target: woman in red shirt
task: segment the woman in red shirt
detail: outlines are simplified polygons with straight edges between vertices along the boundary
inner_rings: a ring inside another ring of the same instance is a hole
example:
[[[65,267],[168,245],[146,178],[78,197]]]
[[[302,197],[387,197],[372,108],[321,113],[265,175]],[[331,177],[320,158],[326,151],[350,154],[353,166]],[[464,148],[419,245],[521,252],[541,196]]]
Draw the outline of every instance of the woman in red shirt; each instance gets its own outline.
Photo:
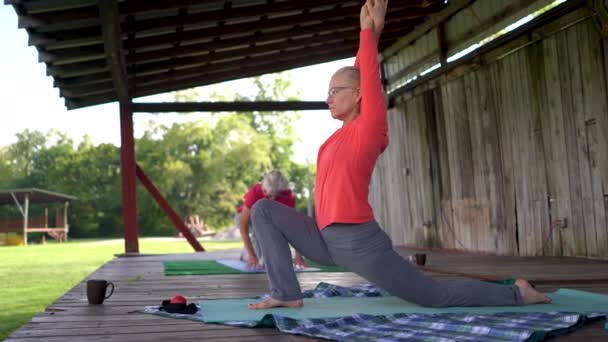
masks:
[[[393,249],[391,241],[375,220],[368,198],[370,180],[377,158],[388,145],[387,111],[380,81],[377,42],[384,24],[387,0],[368,0],[361,9],[360,20],[361,26],[360,43],[355,66],[339,69],[330,80],[327,102],[333,118],[343,121],[343,125],[319,148],[315,189],[315,203],[316,221],[291,209],[271,201],[261,200],[252,208],[252,217],[264,256],[271,288],[270,298],[250,306],[251,310],[279,306],[298,307],[303,305],[301,289],[290,263],[285,261],[289,242],[306,257],[321,264],[342,266],[361,276],[397,297],[424,306],[438,307],[457,306],[497,306],[548,303],[550,299],[534,289],[527,281],[519,279],[511,286],[473,280],[437,281],[425,275]]]
[[[244,196],[244,204],[239,209],[238,217],[237,221],[244,244],[244,251],[242,252],[241,259],[247,261],[249,267],[253,269],[260,268],[263,264],[263,256],[258,239],[256,237],[255,228],[251,226],[250,211],[256,202],[263,199],[270,199],[282,204],[290,208],[295,208],[295,198],[294,194],[290,188],[286,177],[278,170],[274,170],[267,173],[264,177],[261,183],[257,183],[252,186]],[[295,267],[305,267],[306,265],[302,256],[296,249],[294,263]]]

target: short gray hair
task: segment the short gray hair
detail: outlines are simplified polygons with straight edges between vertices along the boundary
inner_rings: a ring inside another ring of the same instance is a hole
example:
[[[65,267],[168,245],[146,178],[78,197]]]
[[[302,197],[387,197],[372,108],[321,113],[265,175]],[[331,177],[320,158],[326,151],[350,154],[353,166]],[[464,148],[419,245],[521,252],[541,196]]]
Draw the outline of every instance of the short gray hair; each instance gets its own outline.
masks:
[[[262,181],[262,188],[266,194],[275,199],[282,191],[289,189],[289,184],[287,178],[278,170],[272,170],[265,175]]]
[[[361,84],[360,83],[360,71],[358,68],[351,66],[346,66],[337,70],[334,74],[334,75],[341,74],[345,75],[347,78],[357,85]]]

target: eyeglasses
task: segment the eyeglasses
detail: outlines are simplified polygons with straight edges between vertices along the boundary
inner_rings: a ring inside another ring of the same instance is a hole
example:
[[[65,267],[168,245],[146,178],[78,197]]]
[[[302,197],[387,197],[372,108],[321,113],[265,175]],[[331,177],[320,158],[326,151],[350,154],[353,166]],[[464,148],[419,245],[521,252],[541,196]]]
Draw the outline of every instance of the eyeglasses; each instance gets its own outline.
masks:
[[[356,87],[348,87],[345,86],[341,87],[333,87],[329,89],[327,94],[329,98],[330,97],[334,97],[336,94],[345,89],[356,89]]]

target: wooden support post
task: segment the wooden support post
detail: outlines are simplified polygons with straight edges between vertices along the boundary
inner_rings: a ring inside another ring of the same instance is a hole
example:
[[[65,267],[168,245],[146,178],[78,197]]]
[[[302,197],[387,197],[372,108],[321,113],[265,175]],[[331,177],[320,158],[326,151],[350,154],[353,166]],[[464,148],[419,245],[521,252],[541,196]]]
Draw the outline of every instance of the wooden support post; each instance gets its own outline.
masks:
[[[136,164],[136,173],[138,178],[164,212],[165,212],[175,226],[186,238],[195,251],[200,252],[204,252],[205,250],[182,221],[179,215],[173,210],[169,204],[140,167]]]
[[[445,23],[442,21],[438,24],[437,29],[437,37],[438,45],[439,57],[441,66],[445,66],[447,63],[447,56],[448,50],[447,45],[445,37]]]
[[[64,227],[64,232],[63,241],[67,241],[67,239],[69,231],[68,218],[68,210],[69,202],[66,201],[65,203],[64,201],[63,219]]]
[[[44,228],[48,228],[48,218],[49,216],[48,211],[48,207],[45,207],[44,216]]]
[[[122,194],[123,216],[125,247],[125,253],[139,253],[138,237],[136,198],[136,182],[135,178],[136,174],[134,148],[133,125],[133,116],[130,106],[125,104],[120,104],[121,138],[121,148],[120,152],[121,168]]]
[[[129,93],[126,68],[122,46],[121,18],[118,8],[117,0],[99,0],[98,3],[104,46],[104,50],[106,55],[106,62],[110,72],[116,93],[120,103],[131,103],[131,97]]]
[[[24,217],[23,224],[23,237],[24,245],[27,245],[28,240],[27,237],[28,220],[29,212],[29,194],[25,194],[24,204],[24,208],[23,219]]]

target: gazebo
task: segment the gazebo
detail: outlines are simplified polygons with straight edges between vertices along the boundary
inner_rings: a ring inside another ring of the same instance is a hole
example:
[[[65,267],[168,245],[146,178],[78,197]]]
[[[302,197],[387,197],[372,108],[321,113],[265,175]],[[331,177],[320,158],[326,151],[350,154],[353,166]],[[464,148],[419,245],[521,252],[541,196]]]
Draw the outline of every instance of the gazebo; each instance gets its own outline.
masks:
[[[76,200],[76,197],[51,191],[33,188],[15,189],[0,190],[0,205],[16,205],[23,218],[16,220],[12,219],[0,219],[0,233],[17,233],[22,234],[24,244],[27,245],[28,241],[28,233],[46,233],[60,241],[66,241],[69,229],[68,220],[68,208],[71,201]],[[32,218],[29,213],[31,204],[52,204],[59,203],[63,208],[57,208],[55,215],[55,222],[54,226],[49,226],[49,215],[48,208],[45,207],[44,216]]]

